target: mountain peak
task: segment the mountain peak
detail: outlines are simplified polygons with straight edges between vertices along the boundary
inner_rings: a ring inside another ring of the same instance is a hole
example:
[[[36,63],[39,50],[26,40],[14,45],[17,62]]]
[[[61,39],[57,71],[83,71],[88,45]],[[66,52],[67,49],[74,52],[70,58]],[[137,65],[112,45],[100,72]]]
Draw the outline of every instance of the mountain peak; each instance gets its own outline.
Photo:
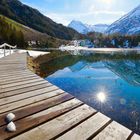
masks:
[[[74,20],[72,20],[68,26],[69,27],[73,28],[74,29],[80,33],[87,34],[85,33],[92,32],[97,32],[104,33],[106,29],[107,29],[109,25],[105,24],[99,24],[93,25],[85,24],[80,21]]]
[[[71,23],[83,23],[80,21],[76,20],[72,20]]]
[[[74,29],[80,33],[85,34],[87,33],[88,29],[85,24],[84,25],[81,21],[73,20],[72,20],[68,26],[69,27],[73,28]]]
[[[127,34],[128,35],[136,34],[140,33],[140,5],[138,6],[127,14],[122,17],[118,20],[114,22],[114,23],[110,25],[106,32],[108,34],[119,33],[123,35]]]

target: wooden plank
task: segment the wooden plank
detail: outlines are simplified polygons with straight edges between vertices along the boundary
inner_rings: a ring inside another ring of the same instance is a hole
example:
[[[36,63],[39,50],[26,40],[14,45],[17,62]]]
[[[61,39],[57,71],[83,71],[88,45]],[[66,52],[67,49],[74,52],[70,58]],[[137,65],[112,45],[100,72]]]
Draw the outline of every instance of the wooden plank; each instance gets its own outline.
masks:
[[[13,60],[12,62],[8,64],[8,63],[5,63],[4,59],[3,62],[0,61],[0,64],[4,66],[7,66],[7,67],[11,65],[11,66],[18,65],[18,64],[14,63],[15,61]],[[23,66],[22,63],[19,63],[19,66]],[[22,62],[25,63],[25,62]],[[11,64],[9,65],[9,64]],[[24,61],[24,60],[23,60]]]
[[[48,83],[47,83],[44,81],[42,82],[33,83],[35,84],[33,86],[33,84],[28,86],[25,88],[20,88],[15,90],[9,91],[2,93],[0,93],[0,99],[3,98],[9,97],[12,96],[19,94],[21,94],[27,92],[32,91],[46,87],[52,84]]]
[[[2,61],[4,62],[0,61],[0,64],[4,66],[5,65],[6,66],[10,65],[8,66],[17,65],[19,64],[21,66],[22,63],[22,66],[26,67],[26,63],[24,62],[25,60],[16,61],[12,59],[14,58],[10,58],[14,61],[4,60]]]
[[[20,67],[22,63],[22,66],[26,66],[26,63],[24,62],[25,60],[16,61],[12,59],[14,58],[11,58],[13,61],[6,60],[0,61],[0,65],[1,65],[5,66],[3,65],[7,66],[10,65],[8,66],[13,65],[18,65],[19,63]]]
[[[58,90],[50,91],[52,92],[45,93],[41,95],[40,95],[30,98],[22,100],[12,103],[1,106],[0,107],[0,114],[11,111],[17,108],[22,108],[20,107],[26,106],[33,103],[38,102],[42,100],[44,100],[51,97],[58,95],[64,92],[65,91],[63,91],[59,89]]]
[[[3,62],[12,62],[13,59],[13,62],[21,62],[22,60],[22,63],[25,63],[26,59],[26,56],[23,57],[19,55],[15,56],[12,56],[13,54],[11,56],[6,58],[6,57],[1,58],[0,60],[1,64]],[[20,57],[22,58],[19,58]]]
[[[24,81],[13,83],[8,84],[4,85],[0,85],[0,87],[1,91],[6,88],[8,88],[12,87],[10,88],[15,87],[21,85],[23,85],[35,82],[42,81],[44,80],[41,78],[35,77],[31,79],[30,80]]]
[[[0,70],[0,72],[4,72],[6,70],[8,72],[19,70],[19,71],[24,70],[26,70],[26,67],[22,67],[24,68],[12,68],[12,70],[10,69],[6,69]]]
[[[11,59],[8,58],[10,57],[5,56],[7,57],[4,57],[0,58],[0,62],[2,63],[3,61],[7,61],[12,62],[12,59],[14,63],[15,62],[18,62],[22,60],[25,61],[26,57],[27,56],[23,56],[21,55],[19,59],[19,55],[14,57],[12,56],[15,54],[13,54],[9,56],[11,57],[9,58],[13,58]],[[18,60],[17,58],[18,56]]]
[[[32,80],[25,81],[21,82],[23,81],[20,82],[8,84],[4,85],[0,85],[1,92],[3,92],[3,89],[10,88],[22,85],[22,86],[25,85],[30,84],[36,82],[43,81],[43,79],[35,77],[36,78],[30,79]]]
[[[6,56],[0,59],[3,60],[3,59],[6,60],[4,59],[12,60],[8,58],[15,58],[16,62],[18,60],[19,61],[21,59],[26,58],[27,53],[20,53],[16,52],[11,55]],[[17,55],[19,58],[20,59],[17,59]]]
[[[12,62],[13,59],[13,62],[21,62],[21,60],[23,64],[26,60],[25,58],[27,58],[19,55],[16,56],[11,56],[6,58],[6,57],[1,58],[0,62],[2,63],[3,62]],[[12,55],[13,55],[13,54],[12,53]],[[19,58],[20,57],[22,58]],[[17,61],[17,59],[18,59],[18,60]]]
[[[48,82],[43,80],[38,81],[38,79],[35,83],[35,81],[31,83],[23,84],[25,85],[20,85],[12,87],[3,88],[0,92],[0,96],[2,92],[3,93],[10,91],[13,91],[18,89],[27,88],[31,86],[40,84],[43,83],[41,84],[46,83]]]
[[[10,64],[12,65],[1,67],[0,66],[0,70],[7,69],[8,71],[8,68],[18,69],[19,68],[26,68],[26,66],[25,65],[17,64],[19,65],[14,65]]]
[[[5,71],[9,72],[19,70],[26,70],[26,67],[22,67],[16,66],[18,67],[12,67],[0,69],[0,72],[4,72]]]
[[[79,123],[83,120],[84,120],[88,117],[92,115],[92,114],[96,112],[94,109],[86,105],[83,105],[67,113],[48,122],[33,129],[14,138],[11,140],[30,140],[36,138],[36,140],[40,140],[44,139],[46,140],[51,139],[60,134],[69,129],[75,125]]]
[[[6,82],[2,81],[0,83],[0,87],[4,85],[8,87],[10,87],[14,85],[16,86],[18,82],[18,84],[19,84],[23,82],[37,79],[41,79],[35,76],[29,76],[31,77],[27,76],[29,77],[20,78],[15,80],[9,81],[11,80],[7,81],[4,81]]]
[[[62,136],[57,139],[58,140],[66,140],[70,138],[73,140],[85,140],[87,139],[91,136],[99,131],[100,131],[101,128],[108,123],[111,119],[104,115],[100,113],[98,113],[96,114],[76,127],[66,133]]]
[[[20,66],[25,66],[23,65],[21,64],[23,63],[15,64],[14,65],[14,60],[11,64],[10,62],[10,65],[6,63],[5,64],[5,60],[2,64],[2,62],[0,62],[1,65],[7,67],[19,65]],[[2,67],[1,66],[1,68],[2,68]]]
[[[27,68],[25,66],[21,65],[22,66],[18,65],[11,65],[9,66],[4,66],[0,68],[0,71],[7,70],[9,70],[11,67],[11,70],[16,69],[22,68],[20,69],[25,68]]]
[[[52,91],[56,89],[58,89],[58,88],[52,85],[48,85],[47,87],[33,91],[27,92],[13,96],[0,99],[0,107],[2,105],[6,105],[6,104],[21,100],[28,98],[29,98],[43,94],[47,92]]]
[[[9,59],[9,58],[4,57],[0,59],[0,63],[2,63],[6,61],[7,62],[12,62],[13,59],[13,62],[21,62],[19,61],[25,62],[26,60],[25,61],[26,57],[25,55],[25,59],[23,58],[19,58],[19,56],[14,57],[16,58],[13,57]],[[18,61],[17,59],[18,57]],[[12,55],[13,55],[13,54],[12,53]],[[22,56],[21,55],[21,57],[22,57]]]
[[[0,70],[11,68],[24,68],[22,67],[27,68],[21,64],[15,64],[17,65],[10,64],[6,66],[7,65],[0,64],[1,65]]]
[[[9,80],[7,79],[0,80],[0,85],[10,84],[13,83],[23,81],[25,81],[32,78],[37,77],[33,75],[26,75],[28,76],[24,76],[20,78],[15,77],[12,79],[11,77]]]
[[[18,73],[20,74],[16,74],[9,76],[10,75],[5,76],[1,76],[0,79],[1,80],[10,80],[16,78],[21,78],[25,76],[32,76],[30,75],[34,76],[38,76],[37,75],[28,73]]]
[[[26,66],[20,64],[18,65],[14,65],[10,64],[12,65],[1,67],[0,66],[0,71],[4,70],[5,69],[9,70],[9,68],[18,69],[19,68],[26,68]],[[12,70],[13,69],[11,69],[11,70]]]
[[[1,72],[2,75],[6,75],[6,74],[10,75],[14,73],[24,72],[28,72],[32,73],[27,69],[23,70],[14,70],[16,71],[10,70],[12,71],[8,71],[5,73],[6,72]]]
[[[114,121],[106,127],[101,133],[98,134],[100,135],[98,135],[94,138],[91,140],[127,140],[127,139],[131,133],[131,130],[130,130],[125,127]]]
[[[7,75],[8,74],[11,74],[17,72],[17,73],[21,71],[30,71],[26,68],[25,70],[19,69],[21,70],[15,70],[15,71],[11,69],[11,71],[7,71]],[[6,74],[6,73],[2,72],[2,69],[1,72],[2,74]],[[10,65],[10,64],[9,63],[9,65]]]
[[[15,71],[11,72],[13,71],[9,72],[5,72],[4,70],[3,74],[1,71],[1,77],[6,77],[4,78],[9,77],[11,77],[17,75],[15,76],[20,76],[21,74],[25,74],[23,75],[28,74],[29,75],[30,74],[34,74],[26,70],[17,70],[19,71]]]
[[[16,61],[12,60],[14,61],[4,60],[2,61],[0,61],[0,64],[4,66],[8,66],[6,67],[11,66],[18,65],[19,64],[19,66],[24,66],[26,65],[22,65],[20,64],[25,64],[24,60],[19,61]],[[15,62],[19,62],[17,63]]]
[[[52,107],[67,101],[68,100],[75,98],[71,95],[67,93],[62,93],[62,94],[54,96],[53,97],[39,102],[32,104],[29,105],[21,108],[22,109],[17,109],[12,112],[15,114],[16,118],[15,117],[14,121],[21,119],[25,117],[27,117],[34,114],[44,110]],[[2,126],[6,124],[5,120],[5,116],[8,114],[2,114],[4,115],[0,115],[0,126]]]
[[[11,56],[6,58],[5,56],[5,58],[1,58],[1,62],[6,62],[4,61],[8,62],[12,62],[13,59],[13,62],[21,62],[19,61],[25,62],[27,60],[25,59],[26,57],[25,55],[25,58],[21,57],[23,56],[18,55],[16,56]],[[20,57],[22,58],[19,58]],[[18,59],[18,60],[17,61],[17,59]]]
[[[140,136],[136,134],[134,134],[131,139],[132,140],[140,140]]]
[[[68,101],[59,105],[54,107],[47,110],[45,110],[36,114],[20,120],[16,121],[15,123],[17,127],[17,131],[13,133],[8,133],[5,131],[3,130],[5,130],[5,126],[1,128],[0,129],[0,133],[1,139],[5,139],[9,138],[8,139],[14,136],[16,136],[16,135],[26,131],[27,130],[31,129],[39,125],[40,124],[47,122],[47,121],[64,113],[73,109],[81,104],[82,103],[77,100],[72,100]]]
[[[11,73],[8,75],[8,73],[6,74],[1,74],[0,80],[1,79],[6,78],[4,79],[8,78],[6,79],[10,78],[8,79],[16,77],[21,77],[23,74],[23,76],[26,75],[34,75],[38,76],[36,74],[28,72],[29,71],[21,71],[23,72],[19,71],[21,72]]]
[[[4,58],[2,59],[2,58],[0,59],[0,63],[6,63],[7,62],[7,63],[21,63],[22,62],[24,64],[26,60],[23,59],[15,60],[20,57],[18,56],[14,58],[11,58],[9,59],[9,58],[6,59],[6,58]],[[11,59],[11,60],[10,60]]]
[[[4,63],[3,61],[3,64],[0,60],[0,65],[3,66],[7,67],[11,65],[14,66],[18,66],[16,65],[23,66],[22,63],[17,64],[13,62],[15,61],[12,61],[12,62],[8,64],[9,63]]]
[[[14,54],[10,55],[10,57],[8,57],[6,56],[6,57],[3,57],[0,59],[0,63],[2,63],[3,61],[8,61],[11,62],[13,60],[13,62],[18,62],[22,60],[23,62],[26,61],[26,58],[27,56],[22,56],[22,55],[13,56]],[[13,58],[11,59],[11,58]],[[20,56],[21,56],[21,57]],[[19,58],[20,57],[20,58]]]
[[[12,66],[7,67],[9,66],[5,67],[4,65],[2,69],[1,67],[0,70],[1,72],[5,70],[9,71],[10,72],[9,70],[13,71],[17,69],[26,69],[26,67],[25,66],[21,66],[17,65],[18,66],[14,66],[10,65]]]

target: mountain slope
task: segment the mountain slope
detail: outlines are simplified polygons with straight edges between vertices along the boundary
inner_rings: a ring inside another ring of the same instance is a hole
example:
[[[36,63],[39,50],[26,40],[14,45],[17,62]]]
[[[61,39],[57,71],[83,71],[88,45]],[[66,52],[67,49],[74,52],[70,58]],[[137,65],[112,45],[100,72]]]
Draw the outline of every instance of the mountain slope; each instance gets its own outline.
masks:
[[[83,22],[72,20],[74,21],[70,21],[72,22],[67,26],[73,28],[74,29],[80,33],[84,34],[88,33],[88,27],[82,23]]]
[[[58,47],[62,44],[64,44],[68,42],[65,40],[55,38],[48,35],[44,33],[42,33],[33,29],[23,25],[2,15],[0,15],[0,44],[1,44],[6,42],[11,44],[19,46],[17,47],[20,48],[24,48],[28,47],[27,41],[39,41],[41,43],[40,47],[54,47],[52,48]]]
[[[27,45],[26,44],[23,33],[20,29],[20,27],[13,23],[9,20],[6,18],[2,16],[0,16],[0,44],[6,43],[5,42],[10,44],[13,45],[17,45],[21,47],[22,48],[23,48]]]
[[[26,41],[33,40],[47,39],[49,36],[46,34],[44,34],[40,32],[30,28],[19,23],[6,17],[2,15],[0,15],[0,18],[4,20],[2,21],[4,21],[9,24],[12,28],[15,28],[15,30],[20,31],[22,32]]]
[[[104,33],[109,26],[110,25],[104,24],[98,24],[94,25],[86,25],[89,26],[89,31],[93,31],[91,32],[95,31],[94,32]]]
[[[90,25],[82,23],[83,22],[72,20],[74,21],[70,21],[72,22],[67,26],[73,28],[74,29],[80,33],[85,34],[89,33],[90,32],[95,32],[104,33],[106,29],[107,29],[109,25],[104,24]]]
[[[72,29],[56,23],[49,18],[40,13],[39,11],[21,3],[20,1],[16,0],[0,0],[0,14],[4,15],[16,21],[29,27],[39,31],[43,33],[46,33],[51,36],[57,38],[71,40],[69,39],[77,38],[81,36],[79,33]]]
[[[139,34],[140,32],[140,5],[133,10],[118,20],[109,26],[109,27],[106,32],[108,34],[110,34],[119,33],[123,35],[128,34],[126,35]]]

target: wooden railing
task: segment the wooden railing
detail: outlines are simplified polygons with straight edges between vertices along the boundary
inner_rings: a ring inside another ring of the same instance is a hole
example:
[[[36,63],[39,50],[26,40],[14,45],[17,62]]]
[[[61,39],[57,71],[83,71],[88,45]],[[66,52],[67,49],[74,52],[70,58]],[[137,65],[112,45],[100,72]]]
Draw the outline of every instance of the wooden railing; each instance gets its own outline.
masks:
[[[1,45],[0,44],[0,49],[4,51],[3,52],[4,56],[6,56],[6,47],[8,47],[11,55],[12,51],[12,49],[16,49],[17,47],[18,46],[13,46],[6,43],[5,43]]]

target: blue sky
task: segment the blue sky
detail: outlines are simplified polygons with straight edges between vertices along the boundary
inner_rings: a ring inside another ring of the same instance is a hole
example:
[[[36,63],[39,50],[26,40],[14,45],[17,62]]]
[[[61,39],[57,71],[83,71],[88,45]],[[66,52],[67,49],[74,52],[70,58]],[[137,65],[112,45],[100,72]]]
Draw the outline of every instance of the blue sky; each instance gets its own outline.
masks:
[[[118,19],[122,16],[126,14],[133,9],[139,5],[140,5],[140,0],[21,0],[21,2],[22,2],[33,7],[34,8],[38,9],[40,12],[54,20],[55,22],[65,24],[63,25],[68,25],[69,22],[73,20],[79,20],[83,22],[83,23],[92,24],[104,23],[105,24],[110,24]]]

